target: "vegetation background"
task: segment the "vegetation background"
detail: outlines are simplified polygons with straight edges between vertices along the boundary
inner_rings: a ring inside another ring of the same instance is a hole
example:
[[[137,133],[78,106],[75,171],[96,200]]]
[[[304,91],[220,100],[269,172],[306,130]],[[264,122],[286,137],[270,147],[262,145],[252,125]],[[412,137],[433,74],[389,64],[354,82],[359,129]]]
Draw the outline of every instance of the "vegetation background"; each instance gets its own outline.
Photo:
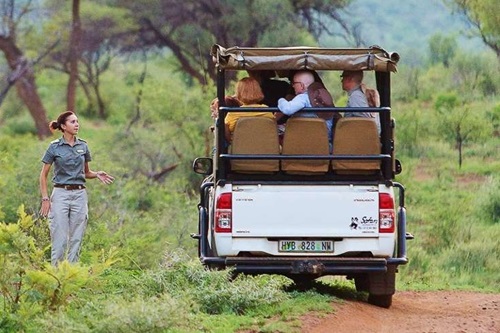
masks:
[[[208,105],[215,93],[208,53],[210,44],[277,46],[302,45],[341,47],[378,45],[402,55],[397,74],[393,75],[393,113],[397,123],[397,151],[404,170],[397,180],[407,188],[408,230],[417,237],[408,244],[409,264],[399,269],[398,289],[418,290],[461,289],[500,293],[500,189],[499,170],[500,79],[498,3],[494,1],[382,1],[368,0],[338,1],[84,1],[1,1],[0,49],[6,57],[0,64],[4,79],[0,101],[0,331],[11,332],[189,332],[231,332],[244,328],[267,332],[292,332],[300,330],[299,314],[309,311],[330,311],[335,295],[346,294],[362,299],[349,280],[326,278],[308,292],[295,290],[288,279],[275,276],[239,277],[230,283],[230,271],[209,272],[203,269],[196,259],[196,243],[188,235],[197,231],[197,188],[201,179],[190,171],[194,157],[209,155],[211,120]],[[67,108],[77,110],[81,125],[80,136],[89,142],[93,155],[92,169],[103,169],[116,176],[116,182],[108,187],[89,181],[90,218],[80,264],[51,267],[48,221],[38,217],[39,203],[38,178],[43,154],[50,141],[59,136],[45,132],[42,126]],[[339,106],[346,101],[336,74],[323,77]],[[78,39],[80,48],[71,48]]]

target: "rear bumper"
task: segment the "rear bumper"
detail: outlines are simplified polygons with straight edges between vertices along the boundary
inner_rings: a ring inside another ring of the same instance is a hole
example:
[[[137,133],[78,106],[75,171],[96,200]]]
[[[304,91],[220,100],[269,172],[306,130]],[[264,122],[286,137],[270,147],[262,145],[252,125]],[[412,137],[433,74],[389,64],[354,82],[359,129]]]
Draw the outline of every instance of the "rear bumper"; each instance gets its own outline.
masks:
[[[201,257],[202,263],[209,266],[213,265],[233,267],[236,272],[254,274],[282,274],[286,275],[295,274],[308,274],[316,276],[329,275],[345,275],[376,272],[386,272],[389,265],[402,265],[407,263],[407,258],[359,258],[337,257],[320,258],[316,257],[217,257]]]

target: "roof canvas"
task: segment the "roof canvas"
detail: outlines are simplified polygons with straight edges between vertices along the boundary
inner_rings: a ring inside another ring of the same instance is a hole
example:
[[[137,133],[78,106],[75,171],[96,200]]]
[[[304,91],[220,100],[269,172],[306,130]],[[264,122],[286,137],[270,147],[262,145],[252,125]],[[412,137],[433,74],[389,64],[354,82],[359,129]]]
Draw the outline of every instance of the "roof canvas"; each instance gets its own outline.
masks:
[[[398,53],[390,53],[377,46],[373,46],[368,48],[350,49],[304,47],[256,48],[242,47],[235,46],[228,49],[216,44],[212,46],[211,53],[213,60],[217,67],[221,69],[238,70],[354,70],[389,72],[396,72],[399,59]]]

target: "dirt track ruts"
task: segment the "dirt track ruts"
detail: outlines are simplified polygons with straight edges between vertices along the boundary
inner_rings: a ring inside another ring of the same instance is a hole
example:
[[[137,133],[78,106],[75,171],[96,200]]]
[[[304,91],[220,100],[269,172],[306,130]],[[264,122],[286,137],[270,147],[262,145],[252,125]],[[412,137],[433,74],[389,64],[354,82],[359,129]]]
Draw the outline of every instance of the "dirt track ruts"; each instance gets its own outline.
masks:
[[[302,332],[309,333],[341,333],[345,332],[352,333],[420,332],[431,333],[483,333],[500,333],[500,294],[494,294],[458,291],[441,291],[437,292],[397,292],[393,297],[393,302],[390,309],[381,308],[359,301],[346,300],[341,303],[333,302],[334,313],[321,317],[310,315],[302,316]]]

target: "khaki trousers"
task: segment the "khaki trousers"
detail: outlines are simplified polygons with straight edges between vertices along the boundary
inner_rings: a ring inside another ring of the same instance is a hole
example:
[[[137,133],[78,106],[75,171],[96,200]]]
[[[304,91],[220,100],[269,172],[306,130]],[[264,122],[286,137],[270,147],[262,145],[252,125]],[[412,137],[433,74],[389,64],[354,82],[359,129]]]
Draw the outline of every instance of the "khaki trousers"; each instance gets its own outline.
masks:
[[[81,246],[88,220],[88,199],[86,189],[76,190],[66,190],[62,188],[54,188],[51,197],[51,208],[49,213],[50,227],[50,232],[52,244],[51,255],[51,262],[54,266],[66,258],[70,262],[78,262]]]

